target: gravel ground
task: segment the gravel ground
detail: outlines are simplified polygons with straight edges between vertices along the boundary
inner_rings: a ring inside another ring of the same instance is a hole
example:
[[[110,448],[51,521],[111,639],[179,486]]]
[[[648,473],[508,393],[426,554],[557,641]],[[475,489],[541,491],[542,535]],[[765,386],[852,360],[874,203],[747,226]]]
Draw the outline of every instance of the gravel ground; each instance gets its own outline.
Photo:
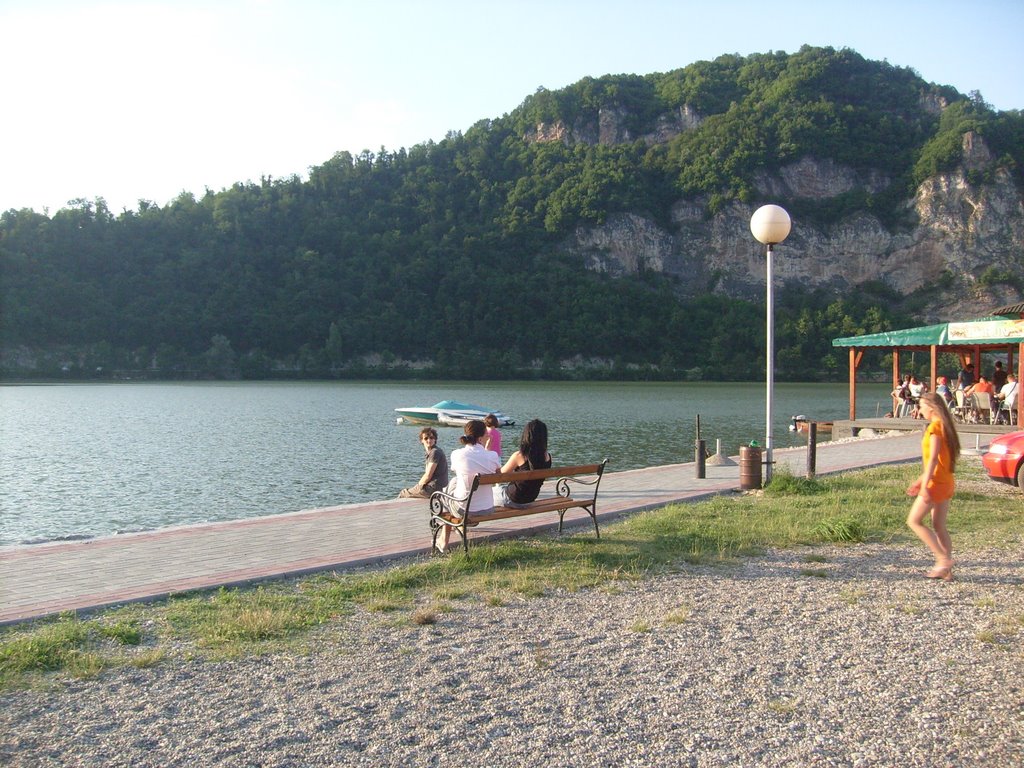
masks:
[[[921,577],[929,562],[923,548],[880,544],[771,552],[730,566],[682,566],[676,573],[604,590],[557,594],[493,607],[461,600],[434,625],[417,626],[378,614],[359,614],[317,633],[313,650],[223,662],[172,660],[152,669],[124,669],[42,690],[8,692],[0,697],[0,764],[16,766],[370,766],[406,765],[567,766],[989,766],[1020,765],[1024,750],[1024,539],[1006,549],[960,552],[956,582],[936,584]]]

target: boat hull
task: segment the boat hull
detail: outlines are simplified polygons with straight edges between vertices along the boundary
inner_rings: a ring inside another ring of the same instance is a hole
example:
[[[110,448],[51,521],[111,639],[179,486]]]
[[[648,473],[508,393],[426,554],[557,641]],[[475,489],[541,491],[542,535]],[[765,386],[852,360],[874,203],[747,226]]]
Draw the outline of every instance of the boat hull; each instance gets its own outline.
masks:
[[[482,420],[491,413],[497,417],[500,426],[513,426],[516,422],[499,411],[469,404],[464,404],[453,401],[442,401],[431,407],[413,407],[395,408],[399,424],[459,427],[472,420]]]
[[[810,420],[794,417],[790,426],[790,431],[794,431],[800,433],[807,433],[809,429]],[[831,433],[833,430],[833,422],[829,421],[812,422],[817,424],[817,431],[820,433]]]
[[[430,412],[430,409],[395,409],[398,416],[399,423],[414,425],[435,426],[447,426],[439,421],[439,414],[436,412]]]

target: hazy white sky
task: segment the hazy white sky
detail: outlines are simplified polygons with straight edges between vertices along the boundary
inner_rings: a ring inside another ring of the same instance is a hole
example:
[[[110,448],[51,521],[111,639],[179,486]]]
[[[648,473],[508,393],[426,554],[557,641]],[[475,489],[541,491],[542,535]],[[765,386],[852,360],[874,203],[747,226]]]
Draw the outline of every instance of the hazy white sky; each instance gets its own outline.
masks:
[[[407,148],[511,111],[539,87],[559,89],[589,75],[665,72],[726,53],[795,52],[802,44],[852,48],[866,57],[914,68],[925,80],[978,92],[997,109],[1024,109],[1024,1],[976,0],[972,3],[927,0],[797,1],[697,0],[442,0],[432,3],[409,0],[108,0],[0,0],[0,210],[29,208],[53,213],[72,199],[104,197],[114,214],[145,199],[164,205],[185,190],[200,195],[264,176],[302,176],[337,152]]]

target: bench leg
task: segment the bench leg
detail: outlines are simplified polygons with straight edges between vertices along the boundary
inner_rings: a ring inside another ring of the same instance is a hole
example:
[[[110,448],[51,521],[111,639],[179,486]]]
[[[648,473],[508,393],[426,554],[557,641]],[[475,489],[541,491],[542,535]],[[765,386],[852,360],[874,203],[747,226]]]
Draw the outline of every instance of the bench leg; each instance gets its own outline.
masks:
[[[596,538],[600,539],[600,534],[597,520],[596,519],[596,506],[589,506],[585,507],[582,507],[591,517],[595,527]],[[564,515],[567,510],[559,510],[559,518],[558,533],[562,533],[563,529]]]
[[[440,525],[434,524],[432,520],[431,529],[432,527],[432,535],[431,556],[438,554],[437,543],[437,539],[440,532]]]
[[[441,554],[437,546],[437,540],[443,528],[449,528],[446,545],[447,552],[447,545],[450,544],[450,530],[454,529],[461,536],[464,551],[468,554],[468,537],[465,522],[460,525],[451,525],[431,519],[432,537],[431,556]]]

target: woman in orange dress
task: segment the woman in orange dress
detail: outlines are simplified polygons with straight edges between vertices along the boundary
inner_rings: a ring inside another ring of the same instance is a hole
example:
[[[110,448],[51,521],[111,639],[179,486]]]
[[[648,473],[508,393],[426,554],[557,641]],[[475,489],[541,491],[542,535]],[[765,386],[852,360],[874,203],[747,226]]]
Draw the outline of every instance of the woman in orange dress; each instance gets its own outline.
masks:
[[[923,470],[920,476],[907,490],[908,495],[915,497],[906,523],[930,549],[935,557],[935,566],[926,573],[926,578],[952,580],[952,545],[946,524],[949,506],[955,490],[954,471],[960,448],[959,439],[948,408],[940,396],[934,393],[926,393],[920,399],[921,414],[930,421],[922,441]],[[923,524],[924,517],[930,514],[932,529]]]

